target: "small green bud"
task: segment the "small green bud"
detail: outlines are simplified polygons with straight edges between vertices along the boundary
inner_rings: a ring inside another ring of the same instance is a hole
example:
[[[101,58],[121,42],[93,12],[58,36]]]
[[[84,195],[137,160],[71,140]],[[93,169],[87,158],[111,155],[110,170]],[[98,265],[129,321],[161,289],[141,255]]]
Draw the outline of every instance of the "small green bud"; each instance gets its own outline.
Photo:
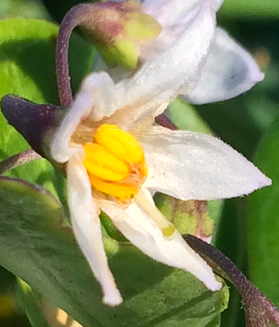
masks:
[[[152,17],[142,12],[140,3],[136,1],[126,1],[124,2],[107,2],[92,4],[81,5],[76,7],[74,15],[83,31],[89,40],[94,43],[108,65],[111,66],[121,65],[129,69],[135,69],[140,59],[140,46],[149,43],[157,37],[161,32],[161,27],[157,21]]]

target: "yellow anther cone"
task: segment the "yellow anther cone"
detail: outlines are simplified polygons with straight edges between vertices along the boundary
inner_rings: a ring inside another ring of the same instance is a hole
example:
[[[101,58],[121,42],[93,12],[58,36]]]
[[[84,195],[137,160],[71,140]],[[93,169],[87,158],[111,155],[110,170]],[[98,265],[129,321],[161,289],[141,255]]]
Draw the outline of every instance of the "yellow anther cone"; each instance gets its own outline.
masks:
[[[129,166],[123,161],[103,147],[97,144],[88,143],[84,145],[85,155],[84,165],[89,173],[95,176],[107,181],[118,182],[126,178],[129,173]]]
[[[138,191],[138,187],[131,185],[123,183],[124,184],[118,183],[113,183],[107,182],[92,175],[89,175],[92,186],[100,192],[114,197],[121,201],[131,200]]]
[[[99,127],[96,132],[94,138],[95,142],[103,146],[111,152],[120,158],[131,164],[136,164],[140,163],[144,161],[144,155],[143,150],[140,144],[133,135],[122,130],[116,125],[112,125],[104,124]]]
[[[93,188],[104,194],[112,196],[119,200],[124,202],[131,201],[138,192],[147,175],[147,167],[144,158],[144,154],[141,146],[132,134],[122,130],[117,125],[102,124],[97,130],[93,138],[93,143],[88,143],[84,145],[85,156],[84,165],[89,175],[91,182]]]

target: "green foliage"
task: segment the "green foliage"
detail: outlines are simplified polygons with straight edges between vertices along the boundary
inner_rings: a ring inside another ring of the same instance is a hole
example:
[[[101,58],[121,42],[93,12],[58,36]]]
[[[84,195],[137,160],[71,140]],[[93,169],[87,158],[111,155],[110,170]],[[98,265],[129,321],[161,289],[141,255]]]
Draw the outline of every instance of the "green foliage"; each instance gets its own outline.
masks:
[[[228,297],[228,291],[226,287],[220,292],[213,293],[207,290],[204,285],[189,274],[182,271],[169,268],[148,258],[128,243],[117,243],[114,239],[106,238],[105,243],[111,267],[124,298],[124,302],[120,307],[114,308],[107,307],[101,303],[100,287],[95,280],[89,267],[74,239],[73,234],[62,225],[63,211],[60,205],[52,195],[43,189],[22,181],[5,177],[0,177],[0,244],[1,248],[0,261],[3,266],[33,286],[34,290],[51,300],[54,305],[65,310],[75,319],[79,321],[86,327],[111,326],[158,326],[162,327],[187,325],[195,327],[210,326],[219,326],[220,318],[219,314],[226,308]]]
[[[15,94],[21,96],[38,103],[59,103],[57,89],[55,70],[55,43],[58,31],[58,27],[54,24],[39,20],[19,18],[11,18],[0,21],[0,98],[6,94]],[[51,165],[46,160],[42,159],[19,168],[9,173],[8,176],[21,177],[30,181],[39,183],[56,194],[58,189],[59,194],[63,194],[63,180],[61,174],[55,171]],[[93,49],[77,36],[72,39],[70,55],[74,90],[78,87],[82,78],[89,69],[92,63]],[[26,149],[30,147],[21,135],[12,127],[8,125],[2,113],[0,114],[0,159],[2,160],[10,156]]]
[[[279,212],[278,208],[279,194],[279,167],[278,163],[279,157],[279,116],[267,132],[261,143],[256,155],[255,162],[273,181],[272,186],[259,191],[249,197],[248,232],[248,251],[250,275],[254,283],[275,303],[279,302],[278,286],[279,263],[278,259],[279,245],[278,239],[279,231]]]
[[[42,19],[46,18],[50,18],[47,13],[46,9],[40,1],[34,0],[2,0],[0,3],[0,18],[5,17],[3,18],[12,17],[19,17],[17,16],[28,18],[42,18]]]
[[[246,1],[240,0],[226,0],[223,5],[221,9],[220,15],[222,15],[228,18],[240,18],[238,17],[245,18],[260,19],[264,17],[267,19],[278,18],[279,16],[279,11],[278,0],[244,0]]]
[[[0,22],[0,98],[6,94],[15,94],[40,103],[51,101],[58,102],[54,69],[54,54],[55,40],[57,33],[57,26],[46,22],[34,20],[20,19],[5,19]],[[29,148],[29,146],[22,136],[12,127],[8,125],[4,117],[1,112],[0,117],[0,157],[2,160],[12,155]],[[54,181],[56,173],[46,160],[42,160],[28,164],[8,174],[13,176],[27,178],[32,181],[40,182],[47,188],[56,193],[52,182],[49,181],[51,176]]]

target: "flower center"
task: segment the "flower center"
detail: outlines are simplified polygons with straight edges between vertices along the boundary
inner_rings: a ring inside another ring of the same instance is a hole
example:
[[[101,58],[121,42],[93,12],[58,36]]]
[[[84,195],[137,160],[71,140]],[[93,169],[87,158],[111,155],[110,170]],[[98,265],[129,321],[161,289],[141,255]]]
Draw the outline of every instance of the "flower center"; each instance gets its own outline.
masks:
[[[93,138],[93,143],[87,143],[83,146],[85,153],[84,165],[88,173],[93,187],[100,192],[114,197],[123,202],[130,202],[140,189],[147,176],[147,168],[142,147],[133,135],[122,130],[117,125],[102,124],[97,130]]]

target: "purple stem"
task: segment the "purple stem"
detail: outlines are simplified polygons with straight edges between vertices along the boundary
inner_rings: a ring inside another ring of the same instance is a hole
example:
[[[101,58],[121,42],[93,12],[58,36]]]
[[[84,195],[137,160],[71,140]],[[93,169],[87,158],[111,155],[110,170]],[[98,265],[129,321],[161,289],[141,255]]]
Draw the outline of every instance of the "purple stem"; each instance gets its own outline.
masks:
[[[0,163],[0,175],[1,175],[7,171],[8,171],[17,167],[25,164],[34,160],[36,160],[42,158],[40,155],[33,150],[31,149],[24,151],[15,155],[4,160]]]
[[[247,327],[270,327],[272,322],[275,326],[279,327],[279,311],[271,301],[251,282],[243,274],[230,259],[217,249],[211,245],[192,235],[184,235],[184,238],[189,245],[205,259],[215,272],[233,283],[242,297],[244,304],[246,315],[246,321]]]
[[[56,46],[56,69],[58,90],[60,101],[61,106],[68,107],[72,104],[73,100],[73,96],[71,88],[69,69],[68,58],[69,42],[71,34],[74,28],[81,24],[90,4],[81,4],[72,8],[64,17],[58,34]]]

